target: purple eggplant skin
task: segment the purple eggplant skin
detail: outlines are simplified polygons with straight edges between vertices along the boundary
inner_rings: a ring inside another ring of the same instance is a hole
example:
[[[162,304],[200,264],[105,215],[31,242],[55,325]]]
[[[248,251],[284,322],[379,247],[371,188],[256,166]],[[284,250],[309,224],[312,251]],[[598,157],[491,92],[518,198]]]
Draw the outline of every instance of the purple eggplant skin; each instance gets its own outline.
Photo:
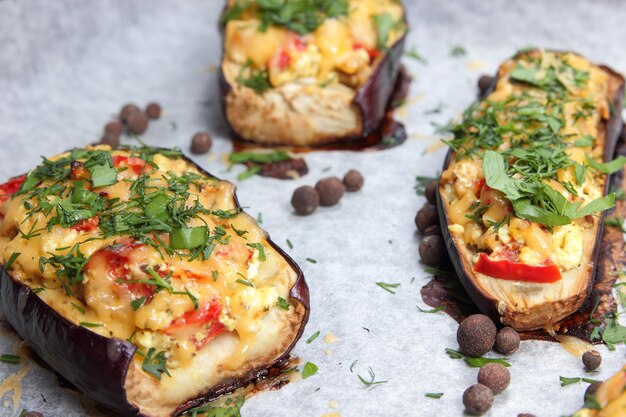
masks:
[[[27,286],[12,277],[4,267],[0,265],[0,311],[7,321],[37,354],[56,371],[89,397],[124,417],[151,417],[140,413],[138,408],[128,401],[124,385],[128,370],[132,363],[136,347],[130,342],[116,338],[108,338],[97,334],[84,327],[75,325],[50,307]],[[272,363],[262,368],[254,369],[241,378],[229,381],[216,387],[202,396],[180,405],[173,415],[177,415],[193,407],[214,400],[223,395],[244,387],[254,380],[267,376],[270,369],[286,359],[302,335],[310,314],[310,303],[309,290],[302,271],[295,261],[268,237],[267,241],[287,262],[297,272],[297,279],[290,292],[290,299],[304,307],[304,313],[298,333],[286,351]],[[187,157],[182,157],[209,178],[217,178],[204,170]],[[236,207],[241,208],[235,193],[234,200]]]
[[[497,301],[484,292],[474,283],[472,267],[461,255],[448,228],[449,224],[441,194],[441,188],[437,190],[437,205],[441,228],[451,262],[460,281],[466,291],[479,310],[493,319],[495,323],[502,323],[502,318],[497,308]],[[611,103],[611,117],[605,124],[605,146],[602,159],[607,162],[613,159],[623,123],[619,109],[623,107],[625,83],[624,77],[609,67],[603,65],[599,66],[615,80],[621,85],[616,90]],[[603,232],[605,212],[602,211],[593,252],[591,278],[587,286],[586,291],[578,301],[582,303],[592,291]],[[495,75],[489,87],[485,92],[479,92],[479,98],[486,97],[495,90],[498,80],[498,74]],[[454,155],[454,151],[450,149],[447,154],[443,165],[442,172],[447,169]],[[604,195],[608,194],[611,181],[608,177],[605,186]],[[571,300],[565,300],[564,303],[571,302]]]
[[[337,137],[332,141],[325,141],[322,146],[332,143],[356,141],[369,135],[380,126],[388,110],[390,102],[401,68],[401,59],[405,50],[406,40],[409,29],[405,11],[405,24],[407,29],[404,35],[400,38],[388,49],[368,80],[357,90],[353,102],[361,112],[362,131],[360,136]],[[228,84],[221,65],[218,76],[221,106],[224,119],[235,139],[254,142],[254,138],[244,138],[235,130],[228,119],[226,109],[226,98],[232,89],[232,85]],[[220,32],[224,31],[223,19],[220,18]],[[223,62],[225,53],[223,48],[221,62]],[[221,16],[227,11],[226,7]]]

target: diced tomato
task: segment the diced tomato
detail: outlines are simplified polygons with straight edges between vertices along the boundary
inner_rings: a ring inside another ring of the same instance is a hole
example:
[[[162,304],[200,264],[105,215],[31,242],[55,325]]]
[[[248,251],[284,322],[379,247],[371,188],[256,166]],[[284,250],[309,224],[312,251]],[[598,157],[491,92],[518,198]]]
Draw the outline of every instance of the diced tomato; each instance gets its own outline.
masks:
[[[557,266],[553,264],[549,264],[533,266],[517,262],[513,262],[509,260],[492,260],[485,253],[481,253],[479,257],[478,261],[474,267],[474,271],[495,278],[507,280],[516,280],[528,282],[543,283],[552,283],[558,281],[562,278],[561,274]]]
[[[284,50],[281,50],[278,55],[277,60],[277,65],[278,69],[282,71],[286,69],[289,66],[290,62],[290,57],[288,53]]]
[[[481,195],[480,194],[481,192],[486,183],[486,182],[485,178],[479,178],[475,183],[475,194]]]
[[[72,161],[70,167],[70,178],[74,180],[79,180],[83,179],[87,180],[91,179],[91,174],[84,166],[80,161]]]
[[[99,223],[99,217],[95,216],[91,218],[79,221],[79,222],[72,226],[72,230],[73,229],[80,232],[81,231],[88,232],[93,230],[98,227]]]
[[[300,51],[301,52],[305,51],[307,47],[306,43],[298,36],[295,36],[293,39],[293,44],[296,50]]]
[[[17,177],[11,179],[5,183],[0,185],[0,203],[1,203],[9,199],[11,195],[15,194],[20,188],[26,179],[26,174],[21,176]]]
[[[363,44],[359,42],[355,42],[353,45],[353,49],[356,50],[361,49],[365,49],[368,54],[370,58],[370,61],[372,61],[378,57],[380,56],[380,51],[376,49],[374,49],[366,48]]]
[[[129,241],[125,241],[118,244],[100,249],[92,255],[85,268],[90,268],[90,265],[104,259],[106,263],[109,278],[113,280],[120,288],[124,288],[133,295],[137,297],[144,297],[149,298],[153,296],[156,287],[151,285],[139,283],[119,283],[118,280],[125,281],[134,279],[130,276],[128,264],[131,252],[143,245]]]
[[[113,157],[113,163],[116,168],[122,167],[126,167],[130,170],[132,170],[135,174],[139,175],[145,167],[146,163],[143,159],[134,157],[129,157],[118,155]]]
[[[227,331],[219,320],[222,311],[222,306],[219,298],[214,296],[210,301],[203,304],[197,310],[189,311],[182,316],[174,320],[170,326],[162,331],[167,334],[182,333],[190,335],[190,339],[194,344],[198,350],[205,346],[210,340]],[[198,333],[203,334],[201,339],[196,338]]]

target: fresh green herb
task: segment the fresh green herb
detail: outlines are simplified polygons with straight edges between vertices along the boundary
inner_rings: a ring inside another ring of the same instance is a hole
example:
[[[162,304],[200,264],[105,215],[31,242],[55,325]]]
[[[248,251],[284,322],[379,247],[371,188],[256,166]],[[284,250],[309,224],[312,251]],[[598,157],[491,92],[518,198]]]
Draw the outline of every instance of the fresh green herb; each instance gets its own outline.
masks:
[[[258,94],[261,95],[266,91],[272,88],[269,79],[269,74],[267,69],[256,69],[252,60],[248,60],[241,70],[236,80],[238,84],[245,86],[253,90]]]
[[[313,363],[309,362],[306,362],[303,368],[301,373],[303,379],[307,379],[308,377],[312,376],[318,372],[318,366]]]
[[[396,294],[396,293],[393,289],[397,288],[402,284],[398,283],[393,284],[382,282],[376,282],[376,285],[383,289],[384,290],[392,294]]]
[[[79,324],[80,326],[89,328],[102,327],[105,325],[101,324],[100,324],[88,322],[80,322]]]
[[[420,196],[424,196],[424,193],[426,188],[429,184],[430,183],[437,180],[437,177],[417,176],[416,179],[416,184],[414,188],[417,195]]]
[[[234,400],[230,398],[225,401],[225,407],[216,407],[211,403],[193,408],[182,414],[182,415],[192,417],[241,417],[241,409],[245,401],[245,396],[241,396]]]
[[[306,341],[307,344],[309,344],[313,342],[320,334],[320,331],[318,330],[309,337]]]
[[[160,381],[163,374],[167,375],[168,377],[172,377],[171,376],[167,368],[167,361],[165,351],[161,351],[157,353],[155,348],[150,348],[147,353],[142,356],[144,356],[144,360],[142,365],[142,369],[146,372],[152,375]]]
[[[420,312],[430,314],[436,313],[445,309],[445,306],[442,305],[435,308],[429,309],[422,309],[421,307],[417,306],[417,308]]]
[[[276,304],[279,308],[286,310],[288,310],[290,305],[289,304],[284,298],[280,297],[278,297]]]
[[[259,254],[258,257],[260,261],[264,261],[266,260],[266,256],[264,248],[262,244],[260,243],[250,243],[246,245],[258,251]]]
[[[499,359],[480,357],[470,357],[465,355],[461,352],[448,348],[446,348],[445,351],[451,359],[464,359],[467,364],[471,367],[475,368],[479,368],[489,363],[498,363],[506,367],[512,366],[504,359]]]
[[[382,51],[386,50],[388,46],[391,31],[393,30],[396,24],[392,16],[388,13],[384,13],[379,15],[373,15],[372,18],[376,29],[377,37],[377,44],[376,46],[377,50]]]
[[[585,402],[583,408],[594,410],[602,410],[602,407],[594,395],[589,394],[585,396]]]
[[[316,264],[317,262],[318,261],[312,258],[306,258],[306,261],[310,262],[308,263]]]
[[[617,316],[615,314],[611,314],[607,319],[606,325],[604,329],[601,334],[603,342],[605,343],[610,350],[614,350],[616,345],[622,344],[626,343],[626,327],[619,324],[617,320]]]
[[[0,362],[6,363],[9,364],[19,364],[21,361],[21,357],[16,355],[8,354],[1,354],[0,357]]]
[[[450,51],[450,55],[454,57],[458,57],[465,56],[467,53],[466,49],[462,46],[460,45],[456,45],[452,47]]]
[[[356,360],[351,363],[353,364],[351,364],[349,369],[351,373],[353,373],[353,369],[354,367],[358,362],[358,360]]]
[[[428,398],[439,399],[445,394],[443,393],[426,393],[425,396],[426,397]]]
[[[612,161],[605,163],[601,163],[586,155],[586,159],[589,166],[594,169],[605,174],[612,174],[622,169],[626,163],[626,156],[620,156]]]
[[[575,146],[584,147],[588,147],[592,146],[594,141],[593,137],[589,135],[587,135],[583,136],[574,142]]]
[[[292,250],[293,249],[293,245],[292,242],[288,239],[286,239],[287,244],[289,248],[290,249]]]
[[[233,231],[240,237],[244,237],[245,240],[245,235],[249,232],[246,230],[242,230],[236,229],[234,225],[231,224],[230,226]]]
[[[217,281],[218,275],[218,271],[214,270],[212,272],[212,278],[214,282]]]
[[[73,302],[71,302],[71,305],[78,311],[82,314],[85,315],[86,313],[85,309],[80,305]]]
[[[561,387],[581,382],[586,382],[592,384],[590,383],[599,382],[596,380],[586,378],[574,377],[566,377],[560,376],[559,378],[561,383]]]
[[[245,278],[240,278],[236,280],[237,283],[251,287],[254,287],[253,283],[246,278],[244,277]]]
[[[11,268],[12,264],[17,260],[17,258],[22,254],[18,252],[13,252],[7,261],[4,266],[4,270],[7,271]]]
[[[431,109],[426,110],[423,112],[425,115],[434,114],[440,114],[443,109],[444,105],[441,103],[440,102],[437,106]]]
[[[50,258],[41,257],[39,261],[39,268],[42,273],[46,264],[55,268],[55,273],[59,281],[63,287],[67,295],[72,295],[73,291],[71,287],[83,280],[83,269],[88,260],[81,252],[77,243],[76,245],[71,248],[67,255],[58,255],[50,254]]]
[[[255,11],[261,22],[259,32],[265,32],[269,26],[276,26],[283,27],[302,35],[313,32],[328,18],[346,16],[349,10],[348,0],[301,0],[297,1],[283,0],[238,0],[227,10],[222,19],[223,24],[240,17],[243,13],[251,8],[256,7]]]
[[[420,54],[417,51],[415,47],[414,47],[409,50],[410,51],[405,52],[405,56],[406,56],[424,64],[428,63],[426,59]]]
[[[35,295],[36,294],[40,292],[45,290],[45,288],[39,287],[38,288],[33,288],[32,291]]]
[[[388,383],[388,381],[376,381],[375,378],[375,374],[371,367],[368,368],[369,380],[367,380],[357,373],[358,378],[362,384],[369,388],[378,385]]]
[[[203,246],[207,243],[207,234],[208,230],[207,226],[201,226],[197,227],[184,227],[175,229],[170,232],[170,247],[174,249],[191,249]]]
[[[243,181],[255,175],[261,171],[261,168],[258,166],[253,166],[241,173],[237,176],[238,181]]]
[[[258,224],[263,224],[263,216],[261,212],[259,212],[257,216],[256,220]]]
[[[137,311],[144,303],[146,301],[146,297],[141,297],[136,299],[131,302],[131,308],[134,310],[132,311]]]
[[[229,155],[228,159],[230,163],[241,163],[252,162],[260,164],[264,164],[268,163],[285,161],[291,159],[291,156],[284,151],[280,150],[273,152],[234,152]]]

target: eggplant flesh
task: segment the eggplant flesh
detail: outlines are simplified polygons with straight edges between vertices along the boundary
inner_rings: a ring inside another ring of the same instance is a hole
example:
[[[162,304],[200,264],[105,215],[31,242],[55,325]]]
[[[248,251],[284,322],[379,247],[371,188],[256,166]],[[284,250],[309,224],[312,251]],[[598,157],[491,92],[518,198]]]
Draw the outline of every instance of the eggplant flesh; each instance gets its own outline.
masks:
[[[111,322],[96,314],[83,293],[84,289],[76,287],[71,297],[52,285],[42,290],[42,278],[34,276],[27,266],[22,267],[20,257],[36,253],[27,248],[6,270],[4,265],[16,244],[10,225],[12,210],[0,200],[0,236],[6,244],[1,254],[4,261],[0,269],[0,309],[6,319],[42,359],[89,397],[123,416],[152,417],[171,417],[200,404],[214,400],[268,374],[270,369],[285,360],[301,336],[309,316],[309,291],[302,272],[296,263],[271,240],[256,224],[253,219],[242,211],[231,184],[217,179],[181,154],[173,166],[177,171],[201,176],[224,192],[211,209],[237,214],[228,221],[246,225],[250,237],[258,238],[264,248],[263,255],[282,272],[274,290],[286,292],[281,306],[276,302],[250,324],[257,326],[244,354],[233,361],[233,355],[240,351],[244,335],[236,330],[223,332],[199,347],[188,364],[171,367],[159,380],[144,368],[146,351],[139,352],[134,333],[129,338],[121,337],[114,319],[116,313],[111,313]],[[89,275],[85,266],[85,289],[104,274]],[[162,291],[152,295],[138,311],[167,292]],[[105,291],[99,292],[100,300],[109,299],[115,294]],[[75,305],[85,310],[89,321],[76,312]],[[261,275],[275,267],[260,265]],[[100,146],[86,151],[109,151],[108,147]],[[118,239],[109,247],[118,248],[122,239]],[[113,156],[126,155],[127,151],[114,151]],[[83,248],[83,254],[89,258],[90,248]],[[101,246],[108,249],[110,242],[103,242]],[[202,307],[203,298],[196,299]],[[98,327],[89,323],[97,320]],[[155,161],[163,161],[157,154]],[[250,274],[249,282],[255,281]]]
[[[523,331],[544,328],[556,323],[579,309],[592,288],[603,229],[604,211],[585,218],[582,232],[571,235],[570,245],[551,247],[548,257],[565,256],[570,248],[575,254],[566,267],[560,267],[561,279],[555,282],[531,282],[497,278],[474,271],[479,252],[490,253],[490,248],[481,248],[470,240],[472,224],[461,225],[474,208],[469,204],[462,204],[458,192],[461,164],[468,157],[458,158],[458,152],[451,148],[446,157],[438,189],[437,204],[444,238],[453,265],[462,284],[479,309],[490,316],[498,323]],[[587,149],[586,153],[598,156],[604,163],[612,160],[621,129],[621,117],[614,109],[621,109],[624,93],[624,77],[607,67],[590,64],[593,80],[604,79],[603,84],[597,88],[605,103],[605,107],[595,108],[600,115],[593,150]],[[563,55],[573,62],[589,62],[574,53],[533,50],[519,53],[501,66],[482,103],[503,101],[513,93],[526,90],[532,92],[534,87],[518,79],[525,75],[520,69],[519,61],[528,56],[548,60]],[[606,175],[596,175],[594,180],[599,196],[607,194],[609,182]],[[527,227],[537,227],[535,235],[551,234],[550,229],[529,221],[523,221]],[[483,224],[479,224],[473,220],[469,222],[479,225],[478,235],[493,228],[481,212]],[[484,178],[479,159],[471,176],[477,182]],[[516,81],[511,80],[511,72],[518,69]],[[530,245],[522,239],[517,241],[522,247]],[[507,227],[511,226],[511,219],[504,222]],[[527,235],[527,240],[531,241],[535,237]],[[482,204],[479,190],[477,199]],[[585,152],[579,152],[584,161]],[[496,241],[502,237],[496,232]]]
[[[223,30],[224,38],[222,62],[219,77],[223,109],[227,123],[238,138],[263,145],[318,146],[342,141],[357,140],[376,130],[384,118],[400,69],[400,61],[405,48],[406,26],[402,4],[393,1],[351,0],[349,16],[337,19],[329,18],[315,32],[300,36],[288,30],[272,27],[262,33],[256,28],[260,23],[254,17],[226,22]],[[373,15],[384,15],[397,21],[386,46],[377,45]],[[242,76],[247,77],[246,68],[251,65],[267,73],[268,85],[261,90],[250,87],[241,82]],[[290,59],[287,69],[274,71],[276,64],[288,52]],[[321,80],[321,76],[328,64],[345,70],[335,69]],[[309,49],[294,52],[293,40]],[[348,29],[341,22],[350,21]],[[284,76],[288,77],[287,82],[280,79]],[[228,5],[223,15],[228,14]]]

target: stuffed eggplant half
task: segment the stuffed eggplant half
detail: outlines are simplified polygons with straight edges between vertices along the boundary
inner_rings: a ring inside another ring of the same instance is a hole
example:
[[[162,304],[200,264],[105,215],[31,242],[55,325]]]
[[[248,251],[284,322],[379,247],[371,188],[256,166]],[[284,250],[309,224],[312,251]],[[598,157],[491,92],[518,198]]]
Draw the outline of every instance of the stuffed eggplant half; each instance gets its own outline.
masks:
[[[2,311],[8,321],[47,363],[89,396],[125,416],[170,417],[202,402],[232,391],[267,373],[268,369],[285,358],[300,337],[308,317],[308,290],[299,267],[273,243],[255,221],[239,208],[232,184],[210,176],[177,151],[144,147],[118,150],[102,146],[74,150],[46,160],[30,173],[0,186],[0,259],[3,266],[0,291]]]
[[[449,141],[450,148],[439,183],[438,206],[445,240],[455,268],[466,289],[481,310],[506,325],[522,331],[541,328],[555,323],[579,309],[591,288],[602,229],[604,211],[614,205],[614,194],[608,194],[607,175],[623,167],[623,159],[611,161],[621,127],[620,110],[624,93],[624,79],[612,70],[593,64],[575,53],[532,50],[519,53],[501,66],[489,94],[466,111],[461,122],[453,128],[454,138]]]
[[[297,145],[312,146],[359,138],[378,128],[383,118],[399,72],[407,28],[402,5],[399,0],[281,0],[272,2],[252,0],[229,0],[223,15],[223,57],[220,76],[225,116],[235,133],[245,140],[268,145]]]

